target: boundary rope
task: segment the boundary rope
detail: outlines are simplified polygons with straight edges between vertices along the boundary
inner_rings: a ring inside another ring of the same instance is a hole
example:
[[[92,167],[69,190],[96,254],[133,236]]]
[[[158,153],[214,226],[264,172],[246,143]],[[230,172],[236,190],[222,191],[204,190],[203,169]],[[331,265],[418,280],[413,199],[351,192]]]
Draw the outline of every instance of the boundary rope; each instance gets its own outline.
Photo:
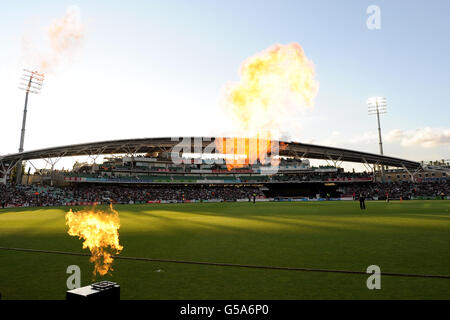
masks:
[[[130,257],[113,255],[112,257],[115,259],[152,262],[187,264],[212,266],[227,267],[247,268],[273,270],[296,271],[311,272],[334,273],[357,274],[368,275],[368,273],[361,271],[348,270],[326,269],[295,267],[272,266],[262,265],[233,264],[229,263],[206,262],[182,260],[162,259],[142,257]],[[39,249],[19,248],[0,247],[0,250],[41,253],[66,255],[79,256],[92,256],[88,253],[80,253]],[[385,272],[381,272],[381,275],[387,276],[400,277],[431,278],[450,279],[450,275],[422,274],[399,273]]]

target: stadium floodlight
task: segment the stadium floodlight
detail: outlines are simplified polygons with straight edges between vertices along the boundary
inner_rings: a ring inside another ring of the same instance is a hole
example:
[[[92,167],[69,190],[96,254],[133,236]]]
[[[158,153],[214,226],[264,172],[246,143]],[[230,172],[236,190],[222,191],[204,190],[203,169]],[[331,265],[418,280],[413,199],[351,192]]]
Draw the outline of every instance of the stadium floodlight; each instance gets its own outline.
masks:
[[[23,152],[25,132],[26,121],[27,111],[28,97],[29,93],[39,94],[42,87],[44,79],[44,74],[40,73],[36,71],[32,71],[25,69],[24,70],[23,76],[20,80],[26,81],[20,83],[19,89],[26,91],[25,97],[25,101],[23,115],[21,134],[19,149],[19,153]],[[18,162],[16,169],[16,183],[21,185],[22,175],[22,162]]]
[[[387,105],[386,98],[382,97],[372,97],[367,100],[368,110],[369,115],[377,115],[378,127],[379,140],[380,154],[383,155],[382,137],[381,135],[380,114],[386,114],[387,112]]]
[[[378,130],[379,140],[380,154],[383,155],[382,137],[381,132],[380,118],[380,114],[384,114],[387,113],[387,105],[386,98],[384,97],[372,97],[367,100],[368,110],[369,115],[372,115],[377,114]],[[382,165],[381,167],[381,178],[384,183],[384,169]]]

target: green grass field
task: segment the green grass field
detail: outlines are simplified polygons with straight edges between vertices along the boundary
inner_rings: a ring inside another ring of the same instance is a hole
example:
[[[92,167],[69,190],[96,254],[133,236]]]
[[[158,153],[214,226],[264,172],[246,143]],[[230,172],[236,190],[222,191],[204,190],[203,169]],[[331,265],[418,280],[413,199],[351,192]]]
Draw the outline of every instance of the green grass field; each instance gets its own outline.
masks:
[[[120,241],[124,248],[120,255],[126,256],[248,264],[365,271],[369,265],[379,265],[382,272],[450,275],[450,201],[439,201],[367,202],[367,209],[363,214],[357,202],[216,203],[191,204],[119,205],[115,207],[119,212],[121,221]],[[381,290],[368,290],[366,286],[367,275],[268,270],[121,260],[115,260],[112,276],[98,277],[94,280],[111,280],[121,284],[121,299],[450,299],[450,279],[428,279],[382,276]],[[92,267],[88,257],[6,251],[0,249],[0,290],[3,299],[65,299],[67,267],[73,264],[81,266],[83,286],[93,282]],[[81,249],[82,240],[68,236],[64,216],[66,208],[0,209],[0,246],[80,252],[89,252]]]

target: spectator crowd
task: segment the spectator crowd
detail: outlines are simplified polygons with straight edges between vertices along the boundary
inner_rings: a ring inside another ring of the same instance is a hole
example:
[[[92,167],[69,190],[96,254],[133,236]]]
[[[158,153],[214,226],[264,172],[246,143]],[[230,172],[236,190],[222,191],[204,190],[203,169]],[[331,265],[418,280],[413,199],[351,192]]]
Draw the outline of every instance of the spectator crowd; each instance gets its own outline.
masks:
[[[0,207],[15,206],[58,206],[73,203],[93,202],[100,203],[145,203],[151,201],[177,201],[208,200],[233,201],[239,199],[248,199],[265,197],[260,187],[191,185],[179,186],[143,186],[95,185],[82,184],[65,187],[58,187],[31,185],[26,186],[0,185]],[[377,183],[373,182],[353,182],[343,183],[337,188],[337,192],[342,195],[352,195],[356,200],[361,194],[367,199],[374,199],[383,200],[387,198],[392,199],[413,199],[419,197],[444,198],[450,194],[450,180],[414,183],[408,182]]]
[[[388,197],[391,199],[413,199],[419,197],[441,197],[450,195],[450,180],[445,181],[435,181],[415,183],[403,181],[404,182],[378,183],[353,183],[341,188],[345,194],[349,195],[353,194],[356,198],[363,194],[366,199],[375,199],[384,200]]]
[[[171,186],[165,187],[161,186],[149,187],[135,186],[137,187],[113,186],[104,186],[82,185],[66,187],[26,186],[4,185],[0,185],[0,204],[2,207],[11,206],[59,206],[68,203],[77,203],[88,202],[107,203],[111,202],[118,203],[145,203],[149,201],[168,200],[176,201],[197,200],[210,200],[214,199],[226,201],[233,201],[239,199],[250,199],[254,197],[265,197],[260,189],[256,187],[236,187],[232,186],[216,187],[212,187],[200,185],[184,186]]]

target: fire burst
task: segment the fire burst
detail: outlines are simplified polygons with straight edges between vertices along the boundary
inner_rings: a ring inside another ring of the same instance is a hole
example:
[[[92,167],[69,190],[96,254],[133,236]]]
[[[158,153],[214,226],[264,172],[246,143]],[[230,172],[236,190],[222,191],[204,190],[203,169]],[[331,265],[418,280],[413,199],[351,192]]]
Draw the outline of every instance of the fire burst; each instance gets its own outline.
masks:
[[[287,146],[282,142],[275,141],[265,138],[261,139],[257,138],[216,138],[215,143],[218,151],[225,156],[226,165],[228,170],[244,167],[255,163],[258,161],[262,164],[270,164],[273,166],[279,166],[280,159],[277,157],[280,150],[284,150]]]
[[[278,44],[246,60],[240,68],[240,82],[230,83],[225,87],[223,102],[223,106],[228,114],[233,118],[240,136],[251,137],[256,139],[248,139],[240,148],[241,154],[247,159],[245,163],[255,163],[258,159],[262,164],[268,161],[262,157],[265,150],[272,150],[274,143],[273,139],[280,139],[283,130],[287,129],[287,123],[301,111],[313,106],[315,97],[318,91],[318,83],[315,79],[315,73],[313,64],[305,55],[301,46],[295,42],[287,45]],[[234,156],[226,158],[228,169],[243,165],[236,164],[236,154],[238,147],[234,147],[234,142],[221,143],[220,138],[216,144],[221,153]],[[275,160],[271,158],[272,165]],[[257,146],[252,148],[252,144]]]
[[[119,243],[119,235],[118,230],[120,227],[120,219],[117,211],[110,206],[109,211],[103,211],[95,208],[73,212],[71,208],[66,214],[66,224],[69,227],[68,234],[72,236],[78,236],[80,240],[84,238],[83,249],[88,248],[92,255],[90,261],[95,264],[93,274],[99,273],[102,277],[114,269],[112,267],[113,259],[111,251],[115,251],[116,255],[124,248]]]

